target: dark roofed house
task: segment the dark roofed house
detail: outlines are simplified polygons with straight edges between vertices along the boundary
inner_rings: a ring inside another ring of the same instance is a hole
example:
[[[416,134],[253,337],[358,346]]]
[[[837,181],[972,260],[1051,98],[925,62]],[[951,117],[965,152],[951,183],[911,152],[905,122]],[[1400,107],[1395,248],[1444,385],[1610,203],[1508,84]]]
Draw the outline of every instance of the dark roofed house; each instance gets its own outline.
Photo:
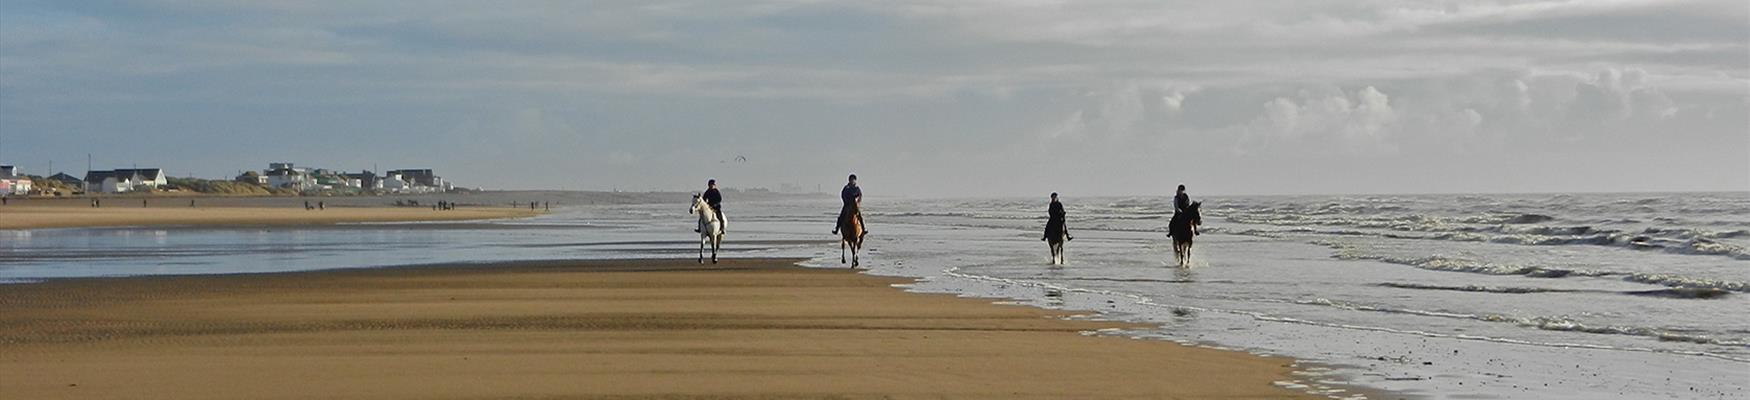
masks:
[[[77,177],[64,173],[58,173],[49,177],[49,180],[58,182],[65,186],[72,187],[82,187],[83,180]]]
[[[351,180],[357,180],[360,188],[369,189],[378,189],[382,188],[378,184],[378,177],[371,171],[362,171],[359,173],[352,173],[342,174],[342,177]]]
[[[89,171],[83,182],[87,193],[122,193],[156,188],[167,184],[167,177],[159,168],[149,168],[147,169],[118,169],[110,171]]]

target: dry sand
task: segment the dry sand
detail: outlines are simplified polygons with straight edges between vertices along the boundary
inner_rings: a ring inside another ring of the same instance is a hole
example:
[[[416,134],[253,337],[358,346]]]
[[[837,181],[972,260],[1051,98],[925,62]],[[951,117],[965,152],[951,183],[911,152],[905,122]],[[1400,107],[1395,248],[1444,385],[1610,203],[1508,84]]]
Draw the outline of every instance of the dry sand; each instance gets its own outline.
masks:
[[[349,208],[331,207],[316,211],[287,207],[186,207],[187,201],[153,199],[153,207],[141,207],[138,199],[106,199],[102,209],[83,206],[16,206],[0,207],[0,229],[20,229],[156,225],[304,225],[355,222],[444,221],[525,217],[536,215],[539,211],[517,208],[497,207],[463,208],[441,211],[418,207],[395,208],[389,207]]]
[[[1086,399],[1101,398],[1305,398],[1270,383],[1288,378],[1290,360],[1126,338],[1084,336],[1081,332],[1130,324],[1061,320],[1062,313],[942,295],[910,295],[890,286],[904,280],[860,275],[849,271],[796,268],[781,260],[740,260],[702,269],[688,260],[524,263],[488,266],[419,267],[248,275],[78,279],[0,286],[0,397],[11,399],[155,399],[370,398],[374,399],[589,398],[1002,398]]]

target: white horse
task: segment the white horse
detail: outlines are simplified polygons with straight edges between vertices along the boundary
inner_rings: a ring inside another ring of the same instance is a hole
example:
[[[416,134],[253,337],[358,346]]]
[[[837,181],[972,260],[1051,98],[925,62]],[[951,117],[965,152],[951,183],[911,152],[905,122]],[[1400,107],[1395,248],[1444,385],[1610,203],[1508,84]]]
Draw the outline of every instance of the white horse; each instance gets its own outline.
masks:
[[[719,220],[715,211],[699,194],[693,195],[694,203],[689,214],[697,214],[699,218],[697,227],[701,236],[700,241],[699,263],[704,264],[704,252],[707,245],[711,248],[711,262],[714,264],[718,262],[717,254],[721,246],[723,238],[723,221]]]

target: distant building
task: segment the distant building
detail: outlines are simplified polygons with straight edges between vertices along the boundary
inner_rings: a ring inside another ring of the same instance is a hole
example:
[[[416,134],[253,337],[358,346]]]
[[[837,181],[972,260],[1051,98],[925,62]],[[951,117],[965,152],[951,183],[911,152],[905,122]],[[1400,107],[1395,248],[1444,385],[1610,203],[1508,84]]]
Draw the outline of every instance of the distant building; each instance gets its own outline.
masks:
[[[268,181],[267,177],[254,171],[246,171],[238,176],[234,179],[236,182],[253,184],[265,186],[268,185]]]
[[[0,165],[0,195],[12,195],[16,194],[20,195],[29,194],[32,188],[32,181],[29,177],[25,176],[12,165]]]
[[[407,180],[399,172],[391,171],[388,175],[379,181],[380,189],[393,192],[406,192],[412,190],[413,184]]]
[[[58,173],[49,177],[48,180],[56,181],[67,187],[82,187],[83,180],[77,177],[64,173]]]
[[[370,190],[382,189],[380,179],[371,171],[361,171],[360,173],[352,174],[341,174],[345,178],[355,187]]]
[[[442,178],[435,175],[431,169],[404,169],[388,171],[390,175],[398,174],[415,186],[421,186],[435,188],[447,188],[446,182]]]
[[[153,189],[167,184],[167,177],[159,168],[150,168],[146,169],[118,169],[110,171],[89,171],[84,180],[84,188],[87,193],[122,193]]]
[[[314,177],[301,168],[297,168],[291,163],[270,163],[268,168],[263,175],[268,187],[291,189],[297,191],[313,190],[319,187]]]

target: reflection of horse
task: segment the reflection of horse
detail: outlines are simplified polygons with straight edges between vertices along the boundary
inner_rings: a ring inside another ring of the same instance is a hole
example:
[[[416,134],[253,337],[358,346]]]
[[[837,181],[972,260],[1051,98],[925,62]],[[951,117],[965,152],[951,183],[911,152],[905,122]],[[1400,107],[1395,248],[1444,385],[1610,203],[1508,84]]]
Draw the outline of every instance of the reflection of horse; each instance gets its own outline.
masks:
[[[723,239],[722,223],[711,206],[695,193],[693,205],[689,213],[699,215],[698,224],[698,230],[701,235],[699,259],[699,263],[704,263],[704,250],[708,244],[711,249],[711,260],[714,264],[718,262],[717,254]]]
[[[851,203],[846,205],[838,224],[838,229],[841,235],[841,263],[845,263],[845,250],[849,248],[851,268],[861,265],[857,255],[863,242],[863,228],[859,209],[857,203]]]
[[[1169,236],[1173,238],[1173,243],[1176,261],[1179,267],[1189,266],[1194,236],[1199,234],[1197,227],[1201,224],[1200,211],[1201,202],[1193,202],[1183,211],[1174,214],[1169,224]]]

